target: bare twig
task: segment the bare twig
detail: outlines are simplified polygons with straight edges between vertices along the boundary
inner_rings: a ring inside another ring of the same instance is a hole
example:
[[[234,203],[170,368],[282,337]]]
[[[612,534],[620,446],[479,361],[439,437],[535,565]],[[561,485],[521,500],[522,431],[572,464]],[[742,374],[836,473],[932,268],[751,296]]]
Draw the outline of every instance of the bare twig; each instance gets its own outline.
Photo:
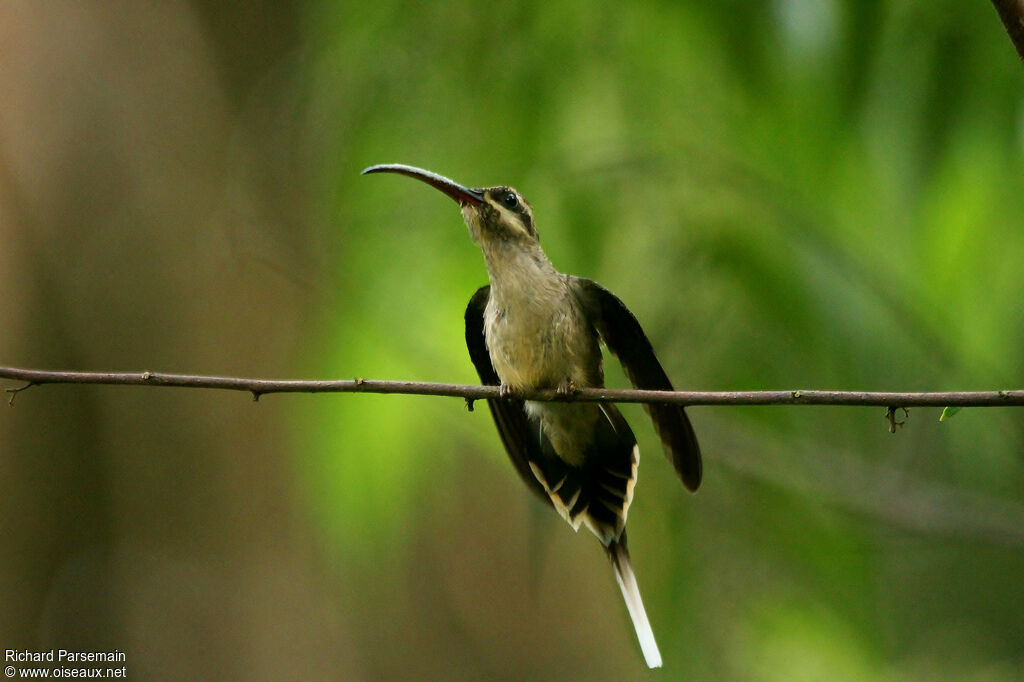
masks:
[[[909,408],[891,405],[887,407],[886,416],[889,426],[889,432],[895,434],[897,430],[897,428],[902,426],[906,423],[906,419],[909,418]],[[902,409],[905,417],[904,421],[897,421],[896,416],[895,417],[897,409]]]
[[[888,408],[961,406],[966,407],[1024,406],[1024,390],[963,391],[914,393],[814,390],[748,391],[660,391],[624,389],[586,388],[568,395],[559,395],[554,389],[534,391],[513,396],[532,400],[637,403],[666,403],[686,405],[809,405],[880,406]],[[232,390],[250,393],[256,399],[269,393],[309,393],[348,392],[460,397],[468,401],[500,397],[498,386],[360,379],[346,380],[280,380],[142,372],[99,372],[51,371],[0,366],[0,378],[26,382],[26,387],[6,390],[12,394],[31,386],[47,384],[82,384],[156,386]]]
[[[8,401],[9,406],[13,406],[17,394],[31,387],[36,384],[30,382],[20,387],[16,387],[6,388],[5,391],[10,394]]]
[[[1024,0],[992,0],[993,4],[1003,23],[1010,38],[1022,60],[1024,60]]]

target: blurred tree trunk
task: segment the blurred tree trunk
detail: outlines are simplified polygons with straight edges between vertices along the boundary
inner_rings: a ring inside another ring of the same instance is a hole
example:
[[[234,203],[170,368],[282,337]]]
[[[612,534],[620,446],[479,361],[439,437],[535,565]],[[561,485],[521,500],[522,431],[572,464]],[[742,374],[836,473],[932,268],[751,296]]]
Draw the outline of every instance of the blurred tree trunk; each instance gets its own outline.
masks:
[[[303,152],[253,131],[263,114],[251,101],[263,80],[298,48],[297,3],[5,3],[0,10],[0,88],[6,101],[0,112],[0,321],[0,355],[5,361],[63,367],[166,367],[288,375],[293,365],[311,293],[276,272],[294,270],[304,257]],[[293,507],[293,465],[285,456],[282,403],[251,405],[229,395],[189,396],[86,389],[38,392],[0,415],[0,523],[4,547],[0,560],[0,639],[9,648],[126,651],[128,676],[170,679],[334,677],[353,666],[330,601],[322,599],[303,520]]]

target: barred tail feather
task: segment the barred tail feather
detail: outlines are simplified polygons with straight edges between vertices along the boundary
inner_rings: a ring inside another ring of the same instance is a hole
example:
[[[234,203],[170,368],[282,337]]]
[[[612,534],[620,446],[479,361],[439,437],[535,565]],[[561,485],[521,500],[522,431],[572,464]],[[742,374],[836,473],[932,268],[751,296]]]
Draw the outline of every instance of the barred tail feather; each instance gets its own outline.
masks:
[[[661,656],[655,640],[653,632],[645,611],[630,560],[624,537],[620,541],[612,542],[607,549],[615,572],[616,580],[620,588],[636,632],[642,652],[649,668],[660,668],[662,664]]]

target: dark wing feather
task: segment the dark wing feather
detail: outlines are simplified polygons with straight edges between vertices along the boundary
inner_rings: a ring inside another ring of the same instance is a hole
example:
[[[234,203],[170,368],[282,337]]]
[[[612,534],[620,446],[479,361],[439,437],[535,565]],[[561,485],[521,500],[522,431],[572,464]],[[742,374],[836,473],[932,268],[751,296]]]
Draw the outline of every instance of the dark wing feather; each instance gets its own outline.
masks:
[[[619,359],[626,373],[636,388],[654,390],[675,390],[659,362],[649,341],[635,317],[617,297],[592,280],[575,277],[576,290],[590,320],[607,346]],[[645,404],[645,409],[651,417],[668,457],[687,488],[693,492],[699,487],[702,475],[701,456],[695,433],[683,408],[677,405],[659,404]]]
[[[508,454],[519,475],[533,491],[547,503],[552,504],[551,500],[531,469],[530,461],[536,462],[547,458],[540,452],[540,440],[531,433],[531,421],[527,416],[523,400],[497,399],[488,399],[487,402],[498,431]],[[489,295],[490,286],[483,286],[472,296],[465,313],[465,334],[468,351],[483,385],[500,385],[500,380],[492,365],[486,345],[484,330],[484,311]]]

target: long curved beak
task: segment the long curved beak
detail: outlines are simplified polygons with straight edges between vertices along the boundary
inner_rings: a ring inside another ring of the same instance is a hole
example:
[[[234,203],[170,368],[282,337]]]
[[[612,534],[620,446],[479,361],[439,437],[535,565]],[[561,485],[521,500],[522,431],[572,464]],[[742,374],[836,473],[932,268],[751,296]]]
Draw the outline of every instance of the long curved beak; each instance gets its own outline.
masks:
[[[397,173],[420,180],[439,190],[458,202],[461,206],[472,205],[476,206],[482,203],[484,199],[483,190],[467,188],[443,176],[427,170],[403,164],[382,164],[371,166],[362,171],[362,175],[381,172]]]

